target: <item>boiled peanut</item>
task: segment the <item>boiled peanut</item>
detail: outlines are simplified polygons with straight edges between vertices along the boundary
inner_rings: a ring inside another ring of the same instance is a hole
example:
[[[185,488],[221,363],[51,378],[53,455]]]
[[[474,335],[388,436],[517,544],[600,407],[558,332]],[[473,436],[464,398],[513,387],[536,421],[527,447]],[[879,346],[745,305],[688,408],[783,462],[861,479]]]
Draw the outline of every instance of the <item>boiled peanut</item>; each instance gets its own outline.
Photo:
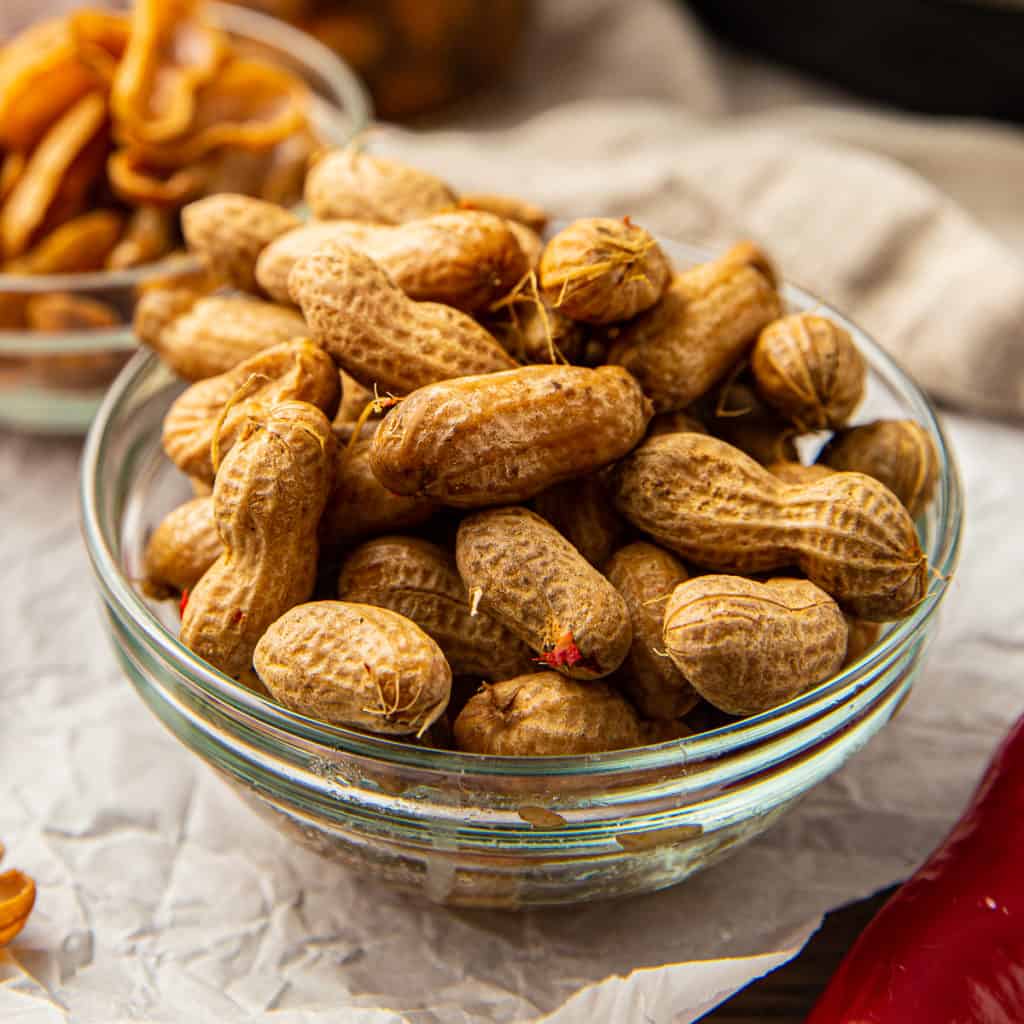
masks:
[[[429,520],[438,506],[433,501],[420,497],[398,495],[387,490],[375,477],[370,467],[370,439],[357,441],[350,451],[339,446],[336,467],[335,482],[321,521],[320,538],[324,548],[335,550],[380,533],[388,533],[416,526]]]
[[[548,216],[545,210],[536,204],[518,197],[494,193],[476,192],[463,192],[460,197],[458,204],[461,209],[484,211],[526,226],[535,232],[542,233],[547,225]]]
[[[761,331],[752,353],[751,366],[759,394],[774,409],[803,431],[838,427],[844,424],[863,397],[867,365],[848,331],[829,319],[808,313],[798,313],[776,320]]]
[[[667,290],[655,306],[631,323],[624,325],[608,354],[608,362],[624,366],[637,377],[658,412],[682,409],[703,395],[728,374],[754,342],[759,330],[781,314],[781,303],[777,292],[762,270],[758,250],[743,245],[738,251],[749,259],[741,259],[733,249],[718,260],[675,274]]]
[[[438,643],[454,673],[484,679],[506,679],[530,670],[533,663],[530,651],[523,642],[484,611],[471,611],[465,587],[451,555],[439,546],[417,538],[389,536],[374,539],[353,550],[343,562],[338,582],[338,595],[341,600],[383,607],[403,615],[414,622]]]
[[[305,402],[287,401],[274,406],[261,423],[250,422],[223,461],[216,477],[213,499],[218,531],[224,550],[191,591],[183,615],[180,638],[187,647],[229,676],[251,684],[253,650],[266,629],[291,607],[310,598],[315,583],[318,553],[316,529],[331,485],[334,462],[334,441],[328,420],[320,410]]]
[[[631,523],[688,560],[711,569],[747,574],[794,564],[852,614],[874,621],[904,617],[926,596],[928,566],[909,515],[892,493],[872,478],[856,473],[835,473],[804,486],[787,485],[737,449],[716,438],[682,432],[652,438],[614,467],[611,489],[619,510]]]
[[[165,418],[163,428],[163,447],[170,459],[189,476],[212,482],[216,473],[214,444],[222,457],[253,419],[262,419],[278,403],[291,399],[310,402],[330,416],[336,411],[339,387],[338,371],[328,356],[312,342],[302,339],[272,347],[241,363],[228,372],[195,383],[175,400]]]
[[[807,580],[776,578],[762,583],[737,576],[707,575],[680,584],[673,592],[664,612],[664,643],[670,657],[685,678],[705,700],[729,714],[744,715],[766,711],[788,701],[838,671],[846,655],[847,627],[842,613],[829,595]]]
[[[289,276],[289,291],[304,313],[313,337],[321,342],[337,363],[364,386],[400,396],[439,380],[507,369],[516,365],[490,333],[465,314],[442,304],[411,301],[367,255],[331,241],[312,254],[297,261]]]
[[[670,274],[669,264],[656,240],[648,232],[625,219],[589,218],[574,222],[549,241],[542,254],[539,271],[540,285],[549,303],[575,320],[598,324],[605,324],[629,319],[656,304],[667,284]]]
[[[597,682],[580,683],[551,672],[539,672],[484,686],[467,703],[454,722],[454,737],[458,749],[467,752],[498,756],[559,756],[594,753],[637,746],[645,742],[642,725],[628,702],[609,685]]]
[[[505,221],[488,213],[450,212],[411,221],[397,226],[367,224],[359,221],[316,221],[282,235],[263,250],[256,266],[256,277],[263,289],[280,302],[289,302],[288,277],[298,260],[315,252],[329,240],[360,251],[377,263],[406,295],[415,300],[438,302],[471,313],[483,311],[511,290],[530,267],[515,235]]]
[[[262,249],[280,235],[301,225],[300,219],[288,210],[276,204],[242,194],[221,192],[191,203],[182,210],[182,228],[188,247],[218,279],[241,290],[259,294],[259,289],[254,273],[257,259]]]
[[[201,296],[189,289],[155,288],[145,291],[136,305],[134,324],[135,333],[141,341],[154,349],[171,369],[186,380],[197,381],[229,371],[241,362],[274,345],[304,336],[308,333],[303,319],[295,310],[247,296],[235,295]]]
[[[363,604],[321,600],[293,607],[268,628],[255,649],[254,664],[259,678],[277,700],[292,711],[336,725],[350,726],[381,734],[421,734],[442,715],[449,701],[452,673],[437,643],[407,618],[386,609]]]
[[[501,373],[445,381],[419,389],[389,413],[374,437],[370,460],[373,471],[386,488],[400,494],[417,494],[460,508],[525,500],[566,479],[583,475],[620,458],[640,441],[650,416],[650,407],[632,376],[617,367],[532,366]]]
[[[923,512],[933,497],[939,474],[938,454],[932,438],[920,424],[911,420],[880,420],[841,432],[834,437],[819,458],[824,464],[836,470],[865,473],[884,483],[903,503],[914,518]]]
[[[591,475],[580,479],[566,481],[542,492],[534,498],[531,504],[534,510],[552,525],[595,567],[601,567],[612,553],[626,527],[612,505],[606,490],[599,476]]]
[[[305,199],[316,218],[323,219],[353,219],[388,224],[396,224],[449,209],[456,205],[456,196],[445,183],[427,172],[387,158],[366,153],[353,147],[331,152],[320,158],[309,171],[305,184]]]
[[[684,565],[671,554],[648,542],[634,542],[618,550],[604,565],[604,574],[623,597],[630,613],[633,635],[631,648],[616,677],[645,718],[660,720],[675,720],[689,712],[698,702],[698,694],[664,651],[662,634],[665,606],[675,587],[689,577]]]
[[[459,526],[456,543],[456,561],[472,603],[493,616],[537,652],[543,662],[565,674],[580,679],[593,679],[612,673],[624,660],[632,639],[629,612],[621,595],[555,528],[530,510],[514,506],[482,511],[466,517]]]
[[[214,504],[212,496],[194,498],[171,511],[155,529],[148,542],[144,553],[145,589],[151,597],[163,597],[175,592],[190,591],[223,551],[214,516]]]

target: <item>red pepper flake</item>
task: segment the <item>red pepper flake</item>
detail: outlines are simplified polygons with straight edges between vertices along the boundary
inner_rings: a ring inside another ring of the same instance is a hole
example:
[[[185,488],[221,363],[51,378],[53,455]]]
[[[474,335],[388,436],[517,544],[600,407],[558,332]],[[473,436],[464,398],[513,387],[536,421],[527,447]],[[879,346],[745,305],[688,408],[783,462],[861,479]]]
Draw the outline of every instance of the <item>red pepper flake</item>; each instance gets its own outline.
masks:
[[[582,662],[585,658],[576,644],[571,629],[561,636],[555,645],[549,650],[544,652],[538,660],[554,668],[565,667],[571,668]]]
[[[244,617],[244,612],[240,609],[236,609],[232,615],[232,623],[237,624],[241,622]]]
[[[181,598],[179,604],[179,615],[183,617],[189,601],[190,592],[187,588],[182,591]]]

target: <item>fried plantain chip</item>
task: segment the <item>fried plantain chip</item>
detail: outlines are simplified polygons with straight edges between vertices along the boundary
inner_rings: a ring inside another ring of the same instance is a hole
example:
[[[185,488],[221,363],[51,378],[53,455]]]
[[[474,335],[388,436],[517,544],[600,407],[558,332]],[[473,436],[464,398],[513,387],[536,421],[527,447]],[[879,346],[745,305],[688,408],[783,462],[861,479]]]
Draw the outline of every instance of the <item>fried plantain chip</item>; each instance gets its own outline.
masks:
[[[227,50],[227,39],[206,17],[201,0],[135,0],[129,42],[113,79],[111,103],[116,120],[126,129],[130,138],[141,142],[164,143],[188,131],[196,112],[198,90],[213,78]]]
[[[106,101],[99,92],[91,92],[80,98],[47,132],[29,157],[23,173],[0,210],[0,237],[5,255],[9,258],[18,256],[26,249],[35,231],[42,226],[48,212],[64,188],[63,199],[71,204],[85,192],[94,174],[87,166],[85,174],[72,175],[76,161],[97,137],[106,120]]]

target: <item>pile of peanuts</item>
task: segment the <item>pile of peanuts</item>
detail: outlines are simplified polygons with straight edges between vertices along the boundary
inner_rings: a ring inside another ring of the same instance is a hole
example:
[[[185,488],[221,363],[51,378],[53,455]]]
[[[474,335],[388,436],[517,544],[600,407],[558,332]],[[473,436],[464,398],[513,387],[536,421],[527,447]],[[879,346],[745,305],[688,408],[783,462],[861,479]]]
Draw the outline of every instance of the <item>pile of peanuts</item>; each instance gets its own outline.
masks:
[[[186,242],[226,288],[215,294],[170,287],[149,292],[137,308],[136,331],[190,385],[171,406],[162,429],[166,455],[193,481],[197,497],[171,512],[151,535],[146,554],[147,591],[154,597],[181,596],[183,643],[219,670],[295,711],[324,722],[493,756],[581,754],[659,742],[778,706],[830,677],[873,645],[882,622],[907,616],[926,596],[930,572],[914,526],[936,488],[937,456],[927,432],[910,420],[847,426],[864,393],[867,364],[845,328],[816,313],[785,314],[772,263],[748,241],[707,264],[675,270],[654,237],[628,219],[580,219],[544,242],[545,211],[511,196],[463,195],[424,171],[349,146],[319,158],[304,183],[311,221],[266,201],[228,193],[206,197],[183,211]],[[822,430],[832,435],[812,466],[800,463],[795,440]]]

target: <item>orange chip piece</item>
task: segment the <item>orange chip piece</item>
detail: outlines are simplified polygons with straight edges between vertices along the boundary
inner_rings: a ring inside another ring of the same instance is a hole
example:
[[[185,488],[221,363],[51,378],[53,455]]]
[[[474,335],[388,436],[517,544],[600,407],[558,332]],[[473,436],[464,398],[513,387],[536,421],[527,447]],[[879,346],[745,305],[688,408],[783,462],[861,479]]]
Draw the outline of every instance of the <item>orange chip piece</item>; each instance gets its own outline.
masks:
[[[23,272],[33,274],[74,273],[102,269],[120,237],[124,221],[123,215],[111,210],[96,210],[66,221],[42,239],[18,261],[24,268]]]
[[[30,156],[23,172],[0,210],[0,241],[8,258],[20,255],[27,246],[33,234],[42,224],[76,160],[96,137],[106,120],[106,103],[102,95],[92,92],[79,99],[46,133]]]
[[[113,80],[118,64],[127,46],[130,32],[130,20],[125,16],[114,12],[95,9],[82,9],[71,14],[68,20],[69,33],[79,61],[93,71],[99,79],[109,84]]]
[[[225,63],[215,78],[204,85],[196,96],[195,117],[185,137],[163,145],[152,145],[136,140],[135,146],[152,166],[179,167],[197,163],[213,151],[222,147],[259,150],[266,149],[303,130],[307,124],[306,110],[308,95],[305,85],[288,71],[258,59],[235,57]]]
[[[184,133],[192,122],[196,107],[196,94],[201,85],[212,78],[226,52],[226,37],[204,17],[202,0],[136,0],[128,45],[113,80],[111,103],[116,119],[127,127],[130,139],[148,142],[166,142]]]
[[[11,151],[6,153],[0,166],[0,204],[8,196],[23,175],[27,161],[27,155],[21,151]]]
[[[84,95],[94,89],[98,83],[95,74],[79,60],[67,21],[63,19],[53,19],[38,23],[26,30],[0,50],[0,145],[10,150],[29,149],[40,139],[55,120]]]
[[[149,205],[141,205],[133,212],[124,230],[123,235],[106,258],[106,266],[111,269],[123,269],[157,261],[170,252],[174,244],[176,219],[172,211]]]
[[[108,177],[114,192],[123,200],[132,204],[177,207],[183,205],[200,194],[206,181],[206,176],[202,168],[190,167],[174,170],[161,171],[150,166],[142,153],[129,149],[120,149],[111,155],[107,164]]]
[[[35,903],[36,887],[32,878],[17,870],[10,870],[0,874],[0,946],[6,945],[18,935],[24,926]]]
[[[113,306],[100,300],[65,292],[52,292],[33,296],[27,303],[25,314],[26,323],[29,329],[36,332],[58,333],[68,331],[94,330],[116,325],[122,322],[122,318]]]

